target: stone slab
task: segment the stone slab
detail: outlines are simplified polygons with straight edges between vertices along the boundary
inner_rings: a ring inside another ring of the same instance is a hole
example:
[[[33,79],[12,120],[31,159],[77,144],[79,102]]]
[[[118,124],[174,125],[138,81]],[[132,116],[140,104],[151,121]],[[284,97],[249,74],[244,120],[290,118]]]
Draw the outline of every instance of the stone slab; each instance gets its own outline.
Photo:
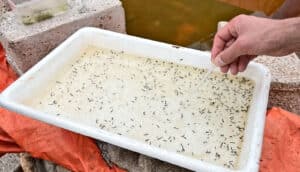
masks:
[[[300,60],[298,55],[294,53],[293,54],[281,57],[260,56],[254,60],[257,62],[263,64],[268,67],[271,73],[272,77],[272,81],[270,90],[269,101],[268,106],[271,107],[275,106],[280,107],[289,111],[300,115]]]
[[[29,0],[11,0],[12,2],[16,4],[20,4],[27,1],[31,1]]]
[[[19,74],[22,74],[39,61],[43,57],[77,30],[85,26],[97,27],[118,32],[125,33],[125,18],[124,11],[122,4],[119,0],[97,0],[83,1],[85,2],[83,6],[77,3],[76,0],[70,0],[70,9],[66,12],[60,15],[44,21],[31,25],[23,25],[14,11],[7,12],[0,17],[0,40],[7,52],[8,61]]]
[[[124,169],[131,172],[190,172],[189,170],[170,164],[150,157],[137,153],[118,147],[104,142],[98,141],[97,142],[98,146],[100,149],[102,153],[102,155],[108,164],[111,166],[115,164]]]
[[[20,158],[18,154],[13,153],[9,153],[4,155],[0,158],[0,172],[17,172],[21,171],[20,160]]]
[[[10,9],[7,3],[5,2],[7,1],[1,0],[0,1],[0,16],[1,16],[5,13],[10,10]]]
[[[40,159],[34,158],[30,155],[27,153],[21,153],[20,155],[20,159],[22,170],[25,172],[71,172],[71,171],[64,168],[49,161]]]

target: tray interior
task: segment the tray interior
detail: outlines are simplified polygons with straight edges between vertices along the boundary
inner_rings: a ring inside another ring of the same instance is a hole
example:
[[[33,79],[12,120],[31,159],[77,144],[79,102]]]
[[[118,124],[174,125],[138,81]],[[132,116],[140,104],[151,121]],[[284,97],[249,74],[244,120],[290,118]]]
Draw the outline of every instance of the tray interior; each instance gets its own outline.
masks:
[[[48,56],[16,82],[7,90],[2,94],[5,98],[18,104],[23,104],[29,100],[34,98],[38,95],[43,95],[46,88],[50,87],[49,83],[53,83],[57,82],[57,76],[62,75],[67,71],[69,66],[75,62],[79,54],[82,54],[89,46],[94,46],[106,49],[111,49],[117,52],[123,52],[143,57],[148,57],[154,59],[162,60],[187,66],[191,66],[204,69],[211,68],[209,53],[192,50],[166,44],[158,44],[157,42],[114,34],[109,32],[103,32],[101,33],[93,29],[91,30],[83,30],[74,35],[59,47],[52,52]],[[253,92],[253,99],[248,113],[242,148],[240,157],[238,161],[237,169],[245,168],[248,163],[250,156],[252,150],[257,146],[252,144],[261,137],[259,134],[262,134],[264,119],[264,117],[258,117],[257,114],[265,111],[266,100],[261,99],[262,92],[268,92],[268,84],[264,83],[267,74],[262,67],[256,64],[250,64],[249,68],[243,73],[241,75],[254,81],[255,85]],[[81,125],[89,125],[96,128],[95,118],[91,119],[86,117],[86,113],[78,116],[74,123]],[[57,112],[52,112],[56,114],[45,114],[53,117],[57,120],[72,120],[72,115],[65,118],[57,117]]]

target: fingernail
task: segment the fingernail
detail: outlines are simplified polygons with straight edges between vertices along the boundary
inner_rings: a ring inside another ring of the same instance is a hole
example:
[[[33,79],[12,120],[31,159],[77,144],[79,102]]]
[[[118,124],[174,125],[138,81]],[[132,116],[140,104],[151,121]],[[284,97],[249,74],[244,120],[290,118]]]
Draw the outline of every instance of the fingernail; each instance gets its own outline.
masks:
[[[214,64],[219,67],[225,66],[226,64],[221,58],[220,56],[217,56],[214,61]]]

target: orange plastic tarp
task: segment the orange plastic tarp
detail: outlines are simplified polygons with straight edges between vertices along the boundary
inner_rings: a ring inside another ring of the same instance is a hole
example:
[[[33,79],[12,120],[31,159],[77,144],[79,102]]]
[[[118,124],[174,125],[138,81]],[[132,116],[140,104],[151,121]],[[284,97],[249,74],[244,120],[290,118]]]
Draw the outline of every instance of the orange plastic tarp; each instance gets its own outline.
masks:
[[[279,108],[272,108],[267,114],[265,130],[264,137],[264,141],[262,151],[262,156],[260,166],[260,172],[300,172],[300,116],[286,111]]]
[[[0,155],[9,152],[21,152],[25,151],[30,153],[34,157],[52,161],[74,171],[97,172],[121,172],[122,170],[116,167],[111,168],[106,164],[101,156],[100,151],[93,140],[87,137],[64,130],[17,114],[0,108]],[[267,114],[264,138],[260,168],[260,172],[300,172],[300,116],[291,113],[278,108],[272,108]],[[6,62],[3,49],[0,44],[0,92],[4,89],[17,78],[17,77]]]
[[[9,111],[2,108],[0,108],[0,156],[8,152],[28,152],[34,157],[51,161],[61,165],[73,171],[84,172],[124,172],[116,166],[112,167],[108,166],[101,156],[101,153],[96,144],[95,141],[90,138],[59,128],[43,123]],[[7,63],[5,58],[3,49],[0,44],[0,92],[4,89],[18,77],[11,69]]]

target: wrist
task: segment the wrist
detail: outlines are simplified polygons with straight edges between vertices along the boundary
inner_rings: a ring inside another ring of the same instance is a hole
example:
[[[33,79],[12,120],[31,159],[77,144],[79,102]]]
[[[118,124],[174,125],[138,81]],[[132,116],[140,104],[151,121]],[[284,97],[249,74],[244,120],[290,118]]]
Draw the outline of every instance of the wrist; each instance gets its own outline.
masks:
[[[275,23],[274,32],[273,36],[277,38],[278,44],[278,51],[284,53],[284,54],[288,54],[292,53],[296,51],[300,51],[300,31],[299,33],[300,27],[300,17],[296,18],[294,18],[279,20],[274,21]]]
[[[300,51],[300,17],[295,17],[297,18],[284,19],[281,24],[286,27],[285,28],[283,31],[283,34],[285,34],[285,38],[284,40],[287,46],[288,46],[288,50],[292,52],[299,51]]]

